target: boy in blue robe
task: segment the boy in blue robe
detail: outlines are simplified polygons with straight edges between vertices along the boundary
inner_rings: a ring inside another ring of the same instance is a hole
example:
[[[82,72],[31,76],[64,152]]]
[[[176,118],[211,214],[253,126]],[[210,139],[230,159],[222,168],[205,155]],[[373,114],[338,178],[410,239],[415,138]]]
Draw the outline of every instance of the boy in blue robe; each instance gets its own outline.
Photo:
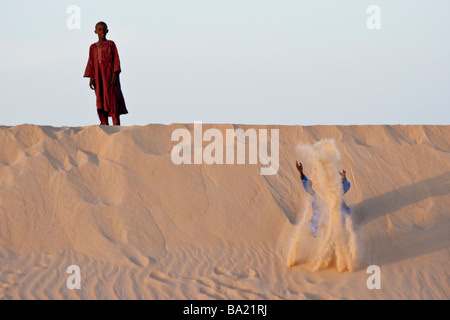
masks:
[[[313,216],[309,224],[309,228],[314,237],[316,237],[320,220],[320,217],[322,209],[321,203],[322,201],[312,187],[313,183],[306,176],[303,171],[303,167],[301,162],[296,161],[296,166],[298,171],[299,171],[303,187],[307,193],[313,196],[312,205],[313,212]],[[346,172],[344,169],[342,172],[338,172],[341,174],[343,191],[344,195],[350,188],[350,183],[346,177]],[[345,215],[350,215],[351,210],[342,199],[341,206],[341,214],[342,224],[344,224]]]

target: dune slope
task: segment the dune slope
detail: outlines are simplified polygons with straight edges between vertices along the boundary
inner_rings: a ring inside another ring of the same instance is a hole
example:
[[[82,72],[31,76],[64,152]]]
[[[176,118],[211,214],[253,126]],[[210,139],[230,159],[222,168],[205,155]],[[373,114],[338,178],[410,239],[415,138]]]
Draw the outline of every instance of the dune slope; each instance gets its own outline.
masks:
[[[225,136],[226,129],[279,129],[279,167],[276,175],[260,175],[261,163],[229,164],[174,164],[170,154],[177,143],[170,140],[175,129],[185,128],[193,135],[194,124],[152,125],[124,127],[55,127],[28,125],[0,128],[0,299],[450,299],[450,126],[274,126],[203,124],[203,132],[210,128],[219,130]],[[295,165],[295,160],[303,160],[306,173],[313,175],[313,164],[297,146],[316,143],[324,139],[333,139],[340,152],[339,169],[346,169],[351,188],[344,198],[351,209],[351,232],[357,247],[351,271],[338,269],[332,264],[315,271],[297,261],[292,268],[288,266],[286,253],[295,246],[299,257],[318,240],[298,227],[309,210],[310,199],[303,189]],[[366,270],[369,265],[379,265],[381,272],[381,289],[368,289],[366,282],[369,276]],[[71,275],[65,272],[70,265],[80,266],[81,289],[69,290],[66,281]]]

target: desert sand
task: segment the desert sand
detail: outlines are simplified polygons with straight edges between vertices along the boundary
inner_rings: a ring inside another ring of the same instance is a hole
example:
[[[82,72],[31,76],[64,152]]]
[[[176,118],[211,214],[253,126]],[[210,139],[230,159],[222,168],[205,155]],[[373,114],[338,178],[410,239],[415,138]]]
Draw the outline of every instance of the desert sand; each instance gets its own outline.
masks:
[[[177,127],[193,131],[193,124],[183,124],[118,127],[91,126],[81,127],[55,127],[24,124],[0,129],[0,299],[249,299],[253,300],[354,299],[450,299],[450,126],[415,125],[331,126],[267,126],[228,124],[204,124],[203,129],[214,128],[224,133],[226,129],[279,129],[279,170],[275,175],[260,175],[261,164],[173,164],[171,152],[176,142],[171,141],[171,134]],[[305,227],[311,210],[311,198],[303,189],[295,164],[296,160],[304,161],[307,177],[318,179],[313,159],[304,151],[320,142],[332,140],[340,154],[333,161],[339,170],[345,169],[352,188],[342,197],[352,210],[346,229],[348,236],[340,245],[345,252],[347,261],[340,268],[334,258],[329,264],[317,264],[317,253],[330,242],[319,234],[315,239]],[[367,268],[372,265],[379,266],[381,289],[369,289]],[[69,288],[67,267],[78,265],[80,289]]]

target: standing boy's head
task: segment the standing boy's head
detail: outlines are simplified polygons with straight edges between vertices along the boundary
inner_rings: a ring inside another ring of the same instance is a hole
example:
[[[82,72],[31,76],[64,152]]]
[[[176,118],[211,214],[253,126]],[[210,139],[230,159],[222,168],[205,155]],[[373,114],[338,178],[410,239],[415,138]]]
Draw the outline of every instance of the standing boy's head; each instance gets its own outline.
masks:
[[[106,40],[106,35],[108,32],[108,28],[106,23],[101,21],[102,22],[98,22],[95,27],[95,32],[98,36],[100,41],[101,40]]]

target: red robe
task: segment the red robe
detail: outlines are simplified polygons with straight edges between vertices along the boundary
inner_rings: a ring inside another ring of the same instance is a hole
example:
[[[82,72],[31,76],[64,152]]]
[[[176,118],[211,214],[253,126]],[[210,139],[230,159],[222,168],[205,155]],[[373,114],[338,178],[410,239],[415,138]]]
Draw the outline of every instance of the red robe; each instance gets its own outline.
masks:
[[[118,77],[116,86],[112,86],[110,83],[113,73],[117,72],[121,72],[119,56],[115,43],[109,39],[99,46],[97,43],[91,44],[89,51],[89,58],[84,75],[84,77],[94,77],[97,109],[102,109],[107,112],[111,116],[114,114],[119,115],[128,113],[123,95],[121,89],[119,78]]]

